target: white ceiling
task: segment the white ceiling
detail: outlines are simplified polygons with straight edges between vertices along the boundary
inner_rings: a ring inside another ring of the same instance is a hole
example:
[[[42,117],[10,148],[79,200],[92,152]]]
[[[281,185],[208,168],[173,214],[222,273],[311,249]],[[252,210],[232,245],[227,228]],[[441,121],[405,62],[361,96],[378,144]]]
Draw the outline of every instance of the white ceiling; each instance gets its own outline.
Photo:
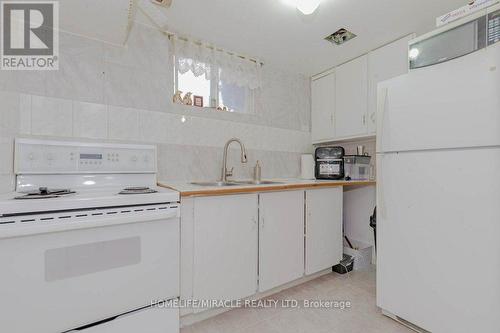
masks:
[[[296,9],[286,5],[280,0],[173,0],[172,6],[168,9],[157,6],[165,18],[164,24],[171,30],[209,42],[226,49],[262,59],[266,63],[272,64],[293,72],[312,75],[344,62],[410,33],[415,32],[419,34],[432,30],[435,25],[435,18],[451,10],[466,4],[467,0],[324,0],[317,12],[310,16],[304,16],[298,13]],[[322,39],[342,27],[347,28],[359,36],[343,46],[333,46]]]

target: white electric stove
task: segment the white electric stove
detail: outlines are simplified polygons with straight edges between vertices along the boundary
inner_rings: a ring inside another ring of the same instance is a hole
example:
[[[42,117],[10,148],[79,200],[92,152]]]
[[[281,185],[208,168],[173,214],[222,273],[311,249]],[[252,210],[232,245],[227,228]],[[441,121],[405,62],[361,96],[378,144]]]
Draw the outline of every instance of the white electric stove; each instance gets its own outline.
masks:
[[[16,192],[0,196],[0,295],[1,331],[12,333],[36,332],[41,333],[79,332],[86,333],[127,333],[137,332],[162,333],[179,332],[178,309],[155,305],[179,297],[179,193],[156,186],[156,146],[65,142],[17,139],[15,151]]]

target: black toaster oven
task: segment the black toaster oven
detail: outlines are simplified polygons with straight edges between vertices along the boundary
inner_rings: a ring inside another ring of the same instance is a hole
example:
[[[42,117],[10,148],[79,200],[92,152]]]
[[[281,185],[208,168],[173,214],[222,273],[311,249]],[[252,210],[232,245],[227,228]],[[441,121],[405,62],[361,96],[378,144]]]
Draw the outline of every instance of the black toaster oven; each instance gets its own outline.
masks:
[[[315,151],[315,175],[316,179],[344,179],[344,159],[345,151],[343,147],[334,146],[336,147],[318,147]]]

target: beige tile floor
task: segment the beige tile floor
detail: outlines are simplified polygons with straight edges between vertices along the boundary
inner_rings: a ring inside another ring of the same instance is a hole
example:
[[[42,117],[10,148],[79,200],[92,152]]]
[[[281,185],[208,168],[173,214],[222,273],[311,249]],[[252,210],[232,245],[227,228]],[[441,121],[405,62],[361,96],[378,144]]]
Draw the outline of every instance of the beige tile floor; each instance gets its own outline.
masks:
[[[270,308],[244,308],[232,310],[217,316],[181,329],[181,333],[328,333],[384,333],[413,332],[404,326],[382,315],[380,311],[375,304],[375,271],[373,267],[368,271],[360,271],[352,272],[347,275],[329,274],[268,297],[268,299],[274,299],[281,300],[285,299],[308,300],[320,299],[325,300],[345,300],[351,302],[351,307],[343,310],[338,309]]]

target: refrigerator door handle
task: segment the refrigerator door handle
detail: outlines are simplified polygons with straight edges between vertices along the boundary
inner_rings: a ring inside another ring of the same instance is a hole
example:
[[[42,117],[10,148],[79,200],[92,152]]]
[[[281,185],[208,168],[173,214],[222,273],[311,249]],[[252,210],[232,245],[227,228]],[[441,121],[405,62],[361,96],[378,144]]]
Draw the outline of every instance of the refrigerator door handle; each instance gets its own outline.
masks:
[[[382,142],[384,139],[384,130],[385,116],[387,105],[388,92],[388,88],[384,87],[385,88],[380,88],[378,92],[377,115],[376,117],[377,123],[377,151],[380,152],[382,151],[382,146],[383,146]]]
[[[377,155],[377,159],[381,162],[378,163],[377,170],[378,175],[377,176],[377,192],[376,190],[377,200],[378,214],[380,219],[385,218],[387,214],[385,204],[384,183],[385,185],[382,167],[382,164],[385,156],[383,155]]]

